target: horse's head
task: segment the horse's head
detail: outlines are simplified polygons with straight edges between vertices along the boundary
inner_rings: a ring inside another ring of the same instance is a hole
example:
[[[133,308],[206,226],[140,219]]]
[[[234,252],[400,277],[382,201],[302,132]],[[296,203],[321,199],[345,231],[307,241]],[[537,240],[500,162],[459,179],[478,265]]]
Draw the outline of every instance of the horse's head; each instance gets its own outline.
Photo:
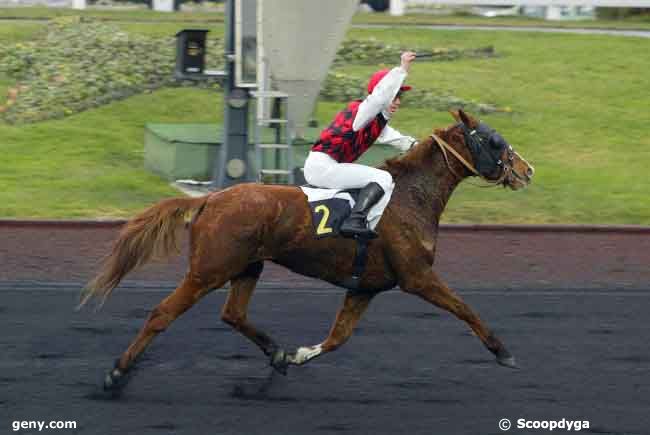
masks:
[[[507,186],[514,190],[526,187],[530,182],[534,173],[534,168],[515,151],[502,136],[484,122],[478,121],[461,110],[450,112],[458,123],[453,129],[459,129],[463,139],[462,144],[453,144],[459,149],[455,151],[470,157],[469,162],[473,163],[473,166],[463,163],[468,170],[490,182]]]

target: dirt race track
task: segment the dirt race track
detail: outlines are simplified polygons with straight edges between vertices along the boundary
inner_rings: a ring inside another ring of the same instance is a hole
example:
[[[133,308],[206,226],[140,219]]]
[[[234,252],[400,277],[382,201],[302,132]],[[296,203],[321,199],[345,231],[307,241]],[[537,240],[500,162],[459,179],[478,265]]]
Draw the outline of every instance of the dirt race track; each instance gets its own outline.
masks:
[[[261,352],[218,319],[226,292],[219,290],[205,298],[152,344],[121,398],[109,398],[100,391],[101,378],[137,332],[151,307],[164,297],[183,266],[182,261],[150,267],[117,291],[100,313],[73,311],[81,285],[115,231],[115,226],[85,232],[76,228],[43,230],[0,224],[0,326],[0,433],[39,433],[38,429],[13,431],[13,421],[76,421],[77,430],[44,429],[41,433],[108,434],[404,434],[500,434],[499,421],[506,417],[513,423],[508,433],[550,433],[549,429],[517,429],[518,420],[590,422],[584,433],[611,434],[650,434],[650,386],[648,233],[570,232],[514,232],[448,229],[442,231],[438,265],[444,276],[502,339],[519,361],[520,371],[500,367],[461,321],[415,298],[393,290],[377,297],[347,345],[302,367],[291,367],[287,377],[273,374]],[[250,319],[289,349],[322,341],[344,294],[340,290],[269,267],[251,305]]]

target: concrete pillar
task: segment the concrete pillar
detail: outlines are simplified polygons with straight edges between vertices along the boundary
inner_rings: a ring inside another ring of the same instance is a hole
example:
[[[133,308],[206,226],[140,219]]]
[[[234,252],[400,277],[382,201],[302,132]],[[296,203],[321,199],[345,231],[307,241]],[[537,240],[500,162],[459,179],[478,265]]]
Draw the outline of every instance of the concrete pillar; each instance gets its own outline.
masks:
[[[405,11],[405,1],[407,0],[390,0],[390,5],[389,12],[390,10],[390,15],[395,16],[400,16],[404,15]]]
[[[559,20],[562,18],[561,11],[562,11],[561,7],[557,6],[547,6],[546,11],[545,18],[548,20]]]
[[[153,8],[155,11],[168,12],[173,12],[174,10],[174,0],[153,0]]]
[[[299,131],[306,126],[309,116],[312,112],[323,81],[349,26],[352,17],[358,8],[359,0],[273,0],[263,2],[262,21],[262,38],[264,61],[268,61],[269,73],[273,87],[290,95],[289,118],[292,125]]]

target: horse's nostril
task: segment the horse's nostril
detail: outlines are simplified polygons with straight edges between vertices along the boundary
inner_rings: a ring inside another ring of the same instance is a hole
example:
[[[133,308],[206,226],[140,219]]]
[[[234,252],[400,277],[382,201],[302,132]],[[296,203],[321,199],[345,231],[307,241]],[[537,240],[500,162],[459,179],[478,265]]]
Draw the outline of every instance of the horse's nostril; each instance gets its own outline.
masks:
[[[526,172],[526,174],[530,179],[534,175],[534,171],[533,168],[529,167]]]

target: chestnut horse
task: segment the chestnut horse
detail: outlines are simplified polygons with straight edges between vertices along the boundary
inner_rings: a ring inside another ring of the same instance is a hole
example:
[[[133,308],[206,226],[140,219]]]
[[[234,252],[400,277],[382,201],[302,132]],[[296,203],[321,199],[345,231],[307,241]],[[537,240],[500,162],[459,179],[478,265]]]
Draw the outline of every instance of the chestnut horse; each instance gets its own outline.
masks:
[[[473,175],[516,190],[529,184],[534,171],[497,132],[463,112],[451,112],[458,124],[436,131],[422,140],[405,154],[387,161],[383,167],[392,174],[397,186],[377,228],[379,238],[369,241],[367,266],[360,280],[358,289],[348,291],[328,336],[322,343],[286,352],[268,335],[254,326],[247,317],[248,304],[267,259],[300,274],[321,279],[343,288],[352,271],[356,245],[354,240],[339,238],[316,239],[312,227],[312,216],[304,194],[298,187],[284,185],[242,184],[198,198],[176,198],[164,200],[144,211],[125,225],[98,275],[85,289],[80,306],[93,296],[99,296],[104,301],[127,273],[158,255],[176,251],[176,230],[185,223],[190,233],[189,270],[178,288],[152,310],[142,329],[105,378],[104,389],[117,390],[125,384],[128,371],[156,335],[162,332],[177,318],[213,289],[218,289],[230,281],[230,291],[222,311],[222,319],[257,345],[270,359],[270,365],[285,375],[288,365],[301,365],[340,346],[351,336],[353,329],[375,295],[398,285],[402,290],[450,312],[466,323],[503,366],[516,367],[515,360],[502,343],[486,326],[472,309],[437,276],[433,269],[439,218],[454,189],[463,179]]]

